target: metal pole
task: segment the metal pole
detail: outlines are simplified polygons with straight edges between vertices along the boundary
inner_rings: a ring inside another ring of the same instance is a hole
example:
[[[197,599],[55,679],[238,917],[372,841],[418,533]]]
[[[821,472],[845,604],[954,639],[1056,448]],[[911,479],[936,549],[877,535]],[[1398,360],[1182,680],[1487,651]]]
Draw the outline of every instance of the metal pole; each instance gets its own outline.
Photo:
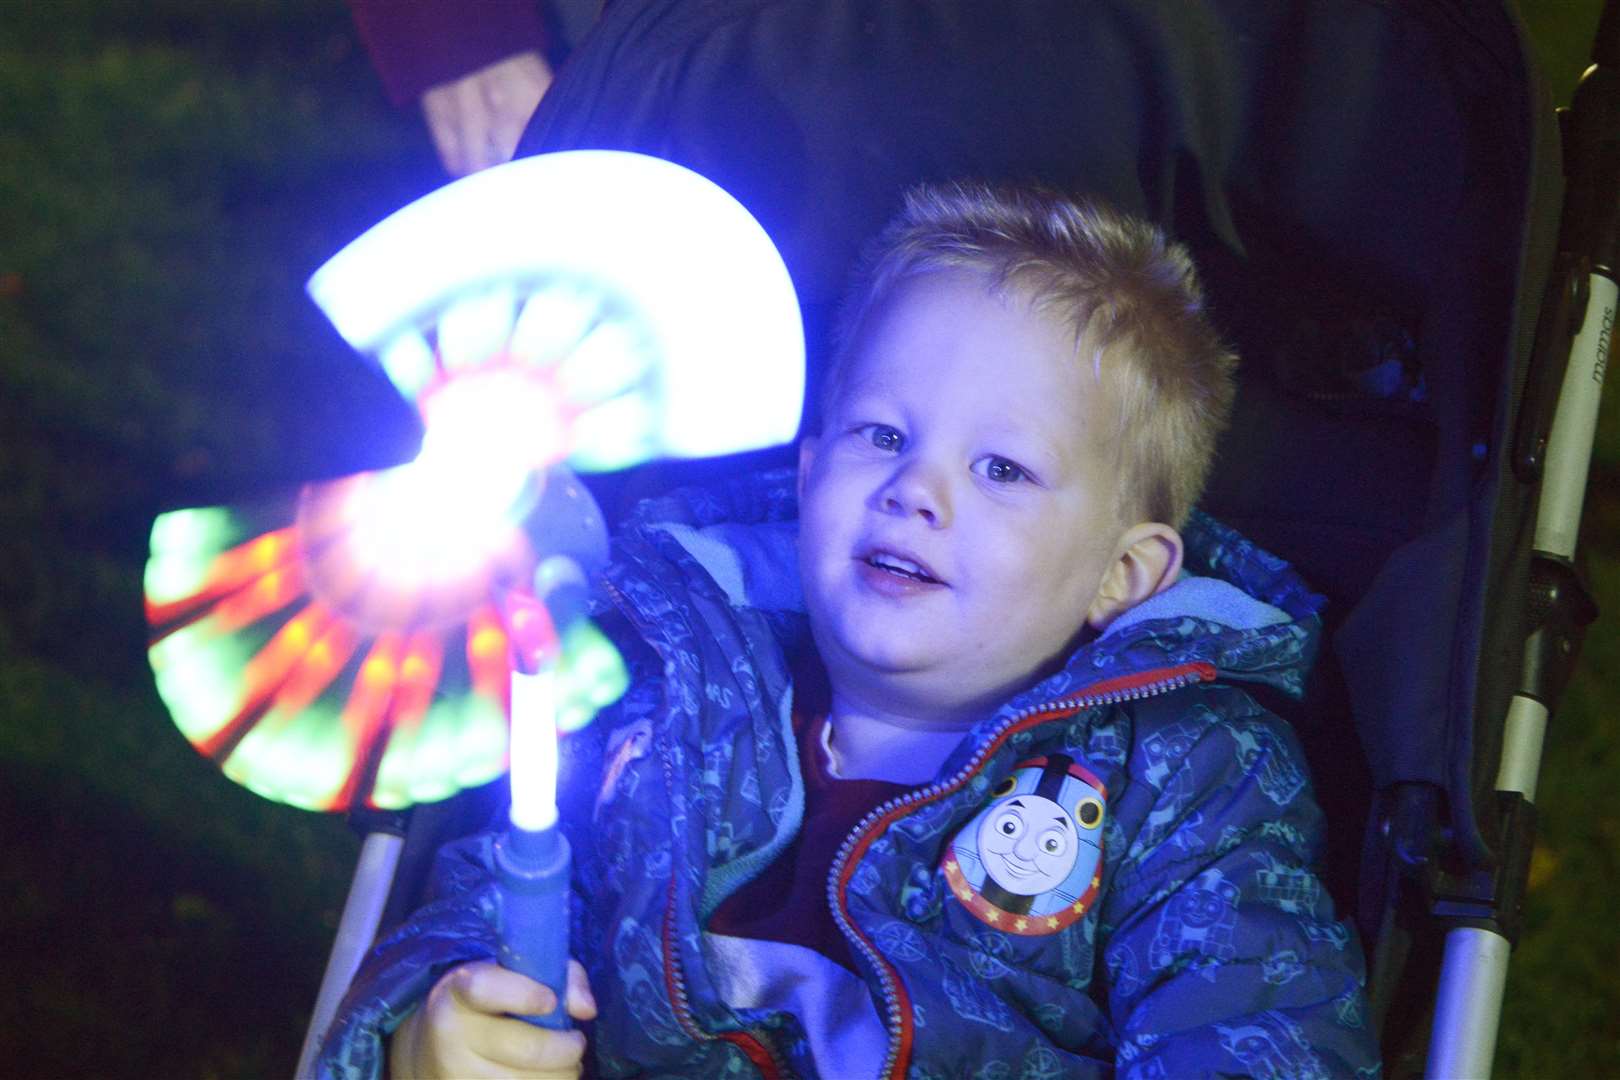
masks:
[[[1574,555],[1598,414],[1616,314],[1617,285],[1606,273],[1591,273],[1588,278],[1590,295],[1582,324],[1572,346],[1547,449],[1547,464],[1541,488],[1534,540],[1535,550],[1564,560]]]
[[[1518,694],[1512,699],[1505,726],[1502,755],[1495,790],[1521,792],[1526,801],[1534,802],[1549,710],[1544,704],[1526,695]]]
[[[1490,1077],[1510,945],[1504,937],[1489,930],[1466,927],[1451,930],[1447,936],[1435,1016],[1434,1035],[1430,1046],[1426,1076],[1434,1080],[1486,1080]],[[1480,1036],[1489,1031],[1488,1041]]]
[[[1570,351],[1550,434],[1538,508],[1534,546],[1537,556],[1565,562],[1573,558],[1620,289],[1604,272],[1589,275],[1589,300]],[[1426,1075],[1439,1080],[1486,1080],[1491,1072],[1511,944],[1502,934],[1482,926],[1460,926],[1448,932]],[[1521,793],[1528,803],[1534,800],[1549,704],[1522,693],[1514,698],[1505,722],[1503,754],[1496,785],[1498,791]]]
[[[315,1057],[341,1001],[363,957],[373,944],[404,844],[404,837],[390,832],[370,832],[364,841],[299,1058],[295,1075],[296,1080],[306,1080],[314,1075]]]

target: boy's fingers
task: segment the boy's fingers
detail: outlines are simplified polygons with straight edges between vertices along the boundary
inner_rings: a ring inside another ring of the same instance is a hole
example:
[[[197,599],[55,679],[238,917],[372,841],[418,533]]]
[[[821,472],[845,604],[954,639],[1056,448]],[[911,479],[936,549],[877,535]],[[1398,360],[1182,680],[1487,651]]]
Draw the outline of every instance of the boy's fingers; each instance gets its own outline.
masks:
[[[557,1005],[557,998],[553,991],[527,976],[505,969],[490,960],[464,965],[456,970],[450,991],[466,1009],[479,1013],[498,1016],[507,1013],[525,1015],[543,1015],[552,1011]]]
[[[566,999],[568,1015],[577,1020],[593,1019],[598,1012],[585,970],[578,961],[570,960],[568,966],[568,983]]]
[[[542,1028],[508,1017],[485,1016],[477,1018],[475,1031],[469,1032],[480,1055],[493,1065],[495,1074],[530,1076],[576,1075],[586,1046],[585,1036],[577,1030],[559,1031]]]

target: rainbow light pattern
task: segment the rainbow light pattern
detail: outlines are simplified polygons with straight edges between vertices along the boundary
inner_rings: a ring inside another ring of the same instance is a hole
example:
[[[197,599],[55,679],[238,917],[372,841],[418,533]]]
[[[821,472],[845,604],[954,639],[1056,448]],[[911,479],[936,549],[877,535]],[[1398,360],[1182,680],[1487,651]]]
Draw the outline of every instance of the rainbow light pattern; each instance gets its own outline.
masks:
[[[154,525],[146,582],[151,661],[159,690],[184,736],[234,780],[271,799],[310,809],[400,808],[490,781],[506,770],[511,661],[501,596],[531,589],[542,549],[533,515],[553,464],[574,456],[592,465],[635,458],[644,429],[621,420],[653,409],[623,404],[657,396],[656,375],[612,302],[576,323],[577,341],[522,336],[524,311],[557,307],[558,299],[544,285],[502,307],[486,293],[462,298],[439,314],[436,328],[407,330],[398,338],[428,349],[428,368],[412,372],[410,390],[425,424],[423,451],[408,465],[305,486],[296,496],[251,507],[188,509],[162,515]],[[623,692],[626,676],[618,654],[596,628],[583,618],[562,629],[557,664],[560,731],[574,730]],[[589,381],[570,375],[582,355],[595,366]],[[595,337],[605,332],[627,354],[612,357]],[[604,409],[616,422],[581,422]],[[576,289],[567,302],[584,304]]]
[[[804,386],[802,327],[792,281],[767,234],[739,203],[706,179],[665,161],[617,151],[575,151],[524,158],[463,178],[404,207],[349,244],[310,279],[309,293],[348,342],[380,368],[423,419],[423,449],[410,464],[306,486],[296,494],[250,506],[179,510],[155,522],[145,581],[152,664],[159,692],[184,736],[234,780],[271,799],[310,809],[400,808],[490,781],[508,767],[514,643],[530,664],[541,651],[558,731],[575,730],[623,692],[627,676],[617,652],[585,617],[549,631],[543,646],[524,639],[512,598],[546,594],[548,567],[588,554],[601,518],[559,464],[587,472],[616,470],[660,456],[697,458],[786,443],[796,431]]]

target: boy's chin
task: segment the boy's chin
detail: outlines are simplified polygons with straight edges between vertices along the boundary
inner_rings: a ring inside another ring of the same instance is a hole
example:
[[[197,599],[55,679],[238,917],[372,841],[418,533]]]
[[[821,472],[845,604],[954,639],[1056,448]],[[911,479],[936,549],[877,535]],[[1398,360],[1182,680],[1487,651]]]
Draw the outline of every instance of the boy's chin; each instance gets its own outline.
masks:
[[[866,657],[847,654],[837,660],[826,660],[828,679],[835,696],[856,700],[868,707],[889,713],[915,717],[923,727],[964,729],[993,712],[1020,688],[1009,686],[965,685],[959,678],[966,662],[949,663],[937,658],[931,663],[916,655],[902,658],[893,655]]]
[[[857,634],[836,634],[832,650],[823,647],[823,656],[828,656],[830,672],[835,659],[850,669],[851,676],[880,682],[902,684],[915,679],[937,678],[942,659],[928,644],[913,634],[866,635]],[[825,641],[824,636],[817,634],[818,641]]]

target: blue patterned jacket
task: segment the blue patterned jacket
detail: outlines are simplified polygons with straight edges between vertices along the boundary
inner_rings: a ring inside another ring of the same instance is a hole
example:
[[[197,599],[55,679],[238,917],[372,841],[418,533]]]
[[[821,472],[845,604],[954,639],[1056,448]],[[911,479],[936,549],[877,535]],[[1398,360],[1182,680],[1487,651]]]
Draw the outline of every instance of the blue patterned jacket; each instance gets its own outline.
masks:
[[[1294,735],[1244,691],[1257,684],[1298,695],[1317,643],[1319,601],[1285,565],[1207,518],[1195,516],[1186,529],[1189,571],[1198,576],[1141,605],[1052,676],[977,725],[931,783],[874,811],[847,841],[828,879],[836,919],[852,943],[874,1019],[863,1075],[912,1078],[1181,1077],[1208,1075],[1308,1078],[1378,1074],[1377,1048],[1367,1025],[1360,948],[1313,871],[1323,825]],[[590,1032],[596,1074],[698,1076],[812,1075],[830,1059],[793,1011],[742,1005],[704,926],[722,900],[764,868],[794,835],[803,814],[803,783],[790,724],[789,654],[804,641],[793,546],[792,475],[779,473],[649,502],[617,540],[600,620],[622,640],[637,676],[626,699],[565,743],[563,819],[575,850],[574,954],[586,964],[602,1013]],[[436,899],[380,944],[364,965],[323,1047],[321,1076],[379,1076],[385,1039],[448,967],[494,955],[489,835],[446,848],[437,871]],[[1056,801],[1079,839],[1039,896],[1020,896],[997,866],[992,829],[1018,799]]]

